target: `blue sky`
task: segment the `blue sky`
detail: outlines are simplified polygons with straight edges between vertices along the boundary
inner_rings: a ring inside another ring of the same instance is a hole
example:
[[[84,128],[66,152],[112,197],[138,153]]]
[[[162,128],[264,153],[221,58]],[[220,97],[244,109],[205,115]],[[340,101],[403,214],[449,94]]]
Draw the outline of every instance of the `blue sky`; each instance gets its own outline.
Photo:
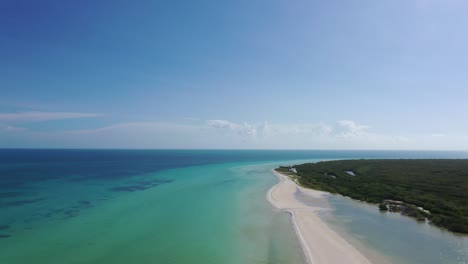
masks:
[[[463,0],[305,1],[242,1],[35,1],[0,1],[0,147],[103,148],[163,148],[370,149],[468,149],[468,48],[468,2]]]

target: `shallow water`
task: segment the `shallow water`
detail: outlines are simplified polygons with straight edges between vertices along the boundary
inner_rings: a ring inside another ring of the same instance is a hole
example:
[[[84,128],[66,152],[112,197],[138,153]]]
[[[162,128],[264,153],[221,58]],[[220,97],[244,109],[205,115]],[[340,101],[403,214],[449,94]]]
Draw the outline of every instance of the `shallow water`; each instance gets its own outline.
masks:
[[[349,198],[335,195],[330,195],[327,200],[334,211],[325,212],[320,216],[358,248],[371,255],[388,259],[390,263],[413,264],[425,263],[430,264],[464,264],[468,263],[468,236],[464,235],[457,235],[434,226],[427,223],[420,223],[412,218],[389,212],[385,213],[380,212],[377,206],[361,202],[355,201]]]

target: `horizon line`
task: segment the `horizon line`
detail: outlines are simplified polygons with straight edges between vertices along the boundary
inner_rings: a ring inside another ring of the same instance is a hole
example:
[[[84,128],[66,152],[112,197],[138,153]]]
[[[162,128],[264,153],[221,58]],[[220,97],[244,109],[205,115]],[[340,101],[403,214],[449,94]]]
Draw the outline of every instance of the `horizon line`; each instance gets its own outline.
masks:
[[[199,150],[218,151],[222,150],[237,151],[408,151],[431,152],[468,152],[468,150],[446,149],[280,149],[282,148],[274,149],[264,149],[260,148],[256,149],[252,148],[241,148],[237,149],[227,148],[53,148],[41,147],[37,148],[23,147],[10,147],[6,148],[0,147],[0,150]]]

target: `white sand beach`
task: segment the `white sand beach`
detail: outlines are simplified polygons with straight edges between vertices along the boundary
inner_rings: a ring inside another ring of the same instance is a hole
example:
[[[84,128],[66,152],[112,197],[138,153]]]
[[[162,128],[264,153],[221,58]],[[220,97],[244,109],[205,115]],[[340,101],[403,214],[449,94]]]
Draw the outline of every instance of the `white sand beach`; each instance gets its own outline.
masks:
[[[340,264],[345,263],[350,264],[354,263],[359,264],[365,264],[372,262],[368,259],[334,231],[327,226],[317,215],[317,210],[325,210],[322,207],[307,205],[296,198],[296,192],[301,192],[305,195],[320,200],[327,193],[305,188],[299,186],[288,177],[274,171],[272,172],[279,178],[280,182],[269,190],[267,197],[271,204],[280,209],[291,213],[293,224],[305,253],[308,263],[313,264]]]

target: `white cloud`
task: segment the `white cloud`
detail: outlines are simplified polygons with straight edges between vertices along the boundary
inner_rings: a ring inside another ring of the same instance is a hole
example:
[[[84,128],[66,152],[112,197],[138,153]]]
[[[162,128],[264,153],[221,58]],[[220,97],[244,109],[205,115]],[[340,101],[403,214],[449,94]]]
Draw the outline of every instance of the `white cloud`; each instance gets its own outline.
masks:
[[[292,136],[320,136],[329,135],[333,132],[333,128],[326,124],[320,123],[316,124],[304,123],[293,123],[291,124],[275,124],[271,125],[272,129],[276,134],[280,134]]]
[[[390,135],[372,132],[370,126],[361,124],[352,120],[339,120],[335,124],[317,123],[270,123],[266,122],[262,123],[237,123],[226,120],[209,120],[205,123],[211,128],[217,130],[232,142],[237,142],[240,147],[243,143],[248,148],[276,148],[299,149],[405,149],[408,144],[412,142],[412,139],[399,135]]]
[[[366,125],[362,125],[352,120],[339,120],[336,125],[332,126],[322,123],[312,124],[314,123],[303,123],[281,124],[271,124],[267,122],[261,123],[237,123],[226,120],[207,120],[206,122],[208,126],[230,132],[234,132],[242,136],[262,136],[266,137],[271,136],[311,136],[341,137],[346,138],[366,135],[367,131],[370,127]]]
[[[216,149],[220,148],[239,149],[460,149],[464,146],[468,150],[468,136],[450,135],[444,137],[429,135],[398,135],[373,132],[370,127],[351,120],[341,120],[333,124],[300,122],[296,123],[271,123],[267,122],[251,123],[239,123],[221,119],[198,122],[184,121],[176,123],[146,122],[121,123],[93,129],[43,132],[28,130],[7,125],[0,125],[0,131],[3,135],[0,139],[0,147],[16,147],[20,146],[37,147],[126,148],[209,148]]]
[[[225,120],[207,120],[206,123],[209,127],[224,129],[228,131],[234,132],[241,136],[253,136],[253,137],[257,136],[259,130],[262,130],[265,125],[266,124],[253,124],[245,123],[239,124],[235,123]]]
[[[236,128],[240,127],[239,125],[229,121],[225,120],[207,120],[206,123],[210,126],[218,128],[225,128],[233,130],[238,129]]]
[[[346,138],[365,135],[370,127],[366,125],[362,125],[355,122],[356,121],[348,120],[341,120],[337,122],[337,125],[335,129],[335,133],[339,136]]]
[[[33,111],[29,112],[9,113],[0,113],[0,121],[19,122],[36,122],[41,121],[58,120],[64,119],[87,118],[100,117],[104,114],[92,113],[88,113],[66,112],[38,112]]]
[[[258,138],[282,135],[287,136],[309,136],[326,135],[332,133],[332,128],[324,123],[314,124],[301,123],[291,124],[272,124],[267,122],[259,123],[236,123],[226,120],[206,120],[207,125],[213,128],[221,129],[227,132],[234,132],[241,136],[254,137]]]

